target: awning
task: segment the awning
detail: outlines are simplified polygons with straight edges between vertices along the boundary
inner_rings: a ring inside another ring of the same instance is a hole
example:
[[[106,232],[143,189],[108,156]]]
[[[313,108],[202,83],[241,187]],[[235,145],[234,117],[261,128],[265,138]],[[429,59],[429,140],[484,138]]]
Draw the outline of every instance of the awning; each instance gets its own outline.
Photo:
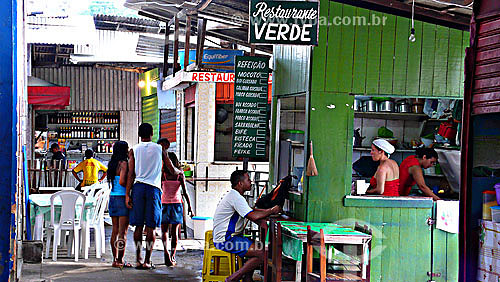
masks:
[[[70,87],[59,86],[35,77],[30,76],[28,79],[28,103],[32,105],[34,109],[63,109],[69,105],[70,99]]]

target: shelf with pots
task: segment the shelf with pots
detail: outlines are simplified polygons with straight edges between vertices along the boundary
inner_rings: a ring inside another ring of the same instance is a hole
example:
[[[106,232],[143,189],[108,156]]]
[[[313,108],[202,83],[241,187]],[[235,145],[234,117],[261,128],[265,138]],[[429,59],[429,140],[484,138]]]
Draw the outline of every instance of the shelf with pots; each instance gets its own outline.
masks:
[[[356,98],[354,102],[355,117],[358,118],[383,119],[388,120],[399,120],[422,121],[430,118],[425,114],[423,112],[423,105],[421,100],[415,100],[412,106],[406,99],[402,99],[394,101],[394,99],[388,98],[373,97],[368,100],[367,101],[365,96],[364,98]]]
[[[396,149],[394,153],[414,153],[415,151],[415,149]],[[371,148],[369,147],[353,147],[353,150],[356,151],[371,151]]]
[[[411,113],[407,113],[385,112],[355,112],[354,115],[355,118],[365,118],[376,119],[397,120],[404,120],[421,121],[425,120],[429,118],[426,114]]]

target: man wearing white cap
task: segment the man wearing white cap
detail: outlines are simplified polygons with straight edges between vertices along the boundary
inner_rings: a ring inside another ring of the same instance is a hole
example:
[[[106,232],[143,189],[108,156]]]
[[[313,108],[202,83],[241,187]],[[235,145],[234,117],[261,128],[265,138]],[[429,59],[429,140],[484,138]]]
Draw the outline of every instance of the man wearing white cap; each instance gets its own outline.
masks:
[[[393,160],[389,159],[390,156],[396,149],[387,141],[383,139],[375,139],[372,144],[372,148],[370,153],[374,161],[380,162],[380,163],[375,174],[370,181],[370,186],[366,193],[370,194],[378,194],[386,196],[399,196],[399,165]]]

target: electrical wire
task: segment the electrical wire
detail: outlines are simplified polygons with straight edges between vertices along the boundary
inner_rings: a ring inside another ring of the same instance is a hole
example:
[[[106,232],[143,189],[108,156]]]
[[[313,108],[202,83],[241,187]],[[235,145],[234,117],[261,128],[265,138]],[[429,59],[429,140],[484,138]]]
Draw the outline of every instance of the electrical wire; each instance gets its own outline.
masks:
[[[413,0],[412,3],[412,13],[411,24],[411,28],[414,29],[414,10],[415,0]]]
[[[469,4],[465,6],[463,5],[457,4],[446,2],[441,1],[437,0],[430,0],[430,1],[441,4],[445,5],[454,6],[460,8],[468,9],[472,9],[473,2],[472,2]]]

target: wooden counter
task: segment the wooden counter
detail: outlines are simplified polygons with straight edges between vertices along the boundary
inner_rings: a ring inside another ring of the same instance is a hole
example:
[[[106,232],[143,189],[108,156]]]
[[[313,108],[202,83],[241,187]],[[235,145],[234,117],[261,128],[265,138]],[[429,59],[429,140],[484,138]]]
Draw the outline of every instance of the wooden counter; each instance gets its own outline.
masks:
[[[346,196],[344,200],[344,207],[365,207],[388,208],[433,208],[433,199],[429,197],[407,196],[395,197],[391,197],[376,195],[371,195],[369,196],[366,195],[362,196]]]

